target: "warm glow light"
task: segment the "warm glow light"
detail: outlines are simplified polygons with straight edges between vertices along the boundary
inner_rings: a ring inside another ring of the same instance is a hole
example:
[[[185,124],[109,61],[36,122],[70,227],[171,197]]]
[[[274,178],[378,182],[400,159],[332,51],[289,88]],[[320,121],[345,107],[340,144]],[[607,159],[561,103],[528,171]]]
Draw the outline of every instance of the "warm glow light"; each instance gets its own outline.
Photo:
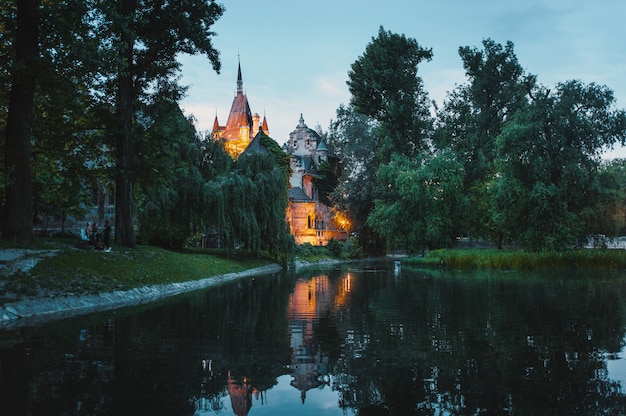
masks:
[[[351,222],[350,218],[345,214],[341,212],[335,212],[334,215],[334,222],[343,230],[350,231],[352,225]]]

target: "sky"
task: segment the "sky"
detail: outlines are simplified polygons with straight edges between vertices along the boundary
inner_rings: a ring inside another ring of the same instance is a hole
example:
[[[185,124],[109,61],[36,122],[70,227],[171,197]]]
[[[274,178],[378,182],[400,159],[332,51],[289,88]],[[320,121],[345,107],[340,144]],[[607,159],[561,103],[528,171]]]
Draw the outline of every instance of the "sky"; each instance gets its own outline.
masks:
[[[364,54],[366,46],[378,35],[379,27],[415,39],[423,48],[432,48],[433,60],[419,64],[418,72],[431,99],[441,106],[448,92],[467,81],[458,52],[460,46],[482,49],[482,40],[489,38],[502,45],[511,40],[520,64],[528,74],[536,75],[540,84],[552,88],[558,83],[574,79],[604,85],[613,90],[616,98],[615,108],[626,109],[626,2],[621,0],[429,0],[334,0],[301,1],[287,0],[256,1],[244,0],[217,0],[226,8],[223,16],[212,26],[214,47],[220,52],[221,70],[217,75],[206,56],[181,56],[182,70],[181,83],[189,88],[181,106],[185,114],[194,116],[198,131],[210,131],[216,114],[221,124],[225,124],[236,91],[237,65],[241,63],[243,84],[252,112],[266,116],[271,137],[282,145],[297,126],[301,113],[308,127],[327,130],[340,104],[349,104],[350,96],[346,83],[351,64]],[[605,158],[626,157],[626,147],[606,152]]]

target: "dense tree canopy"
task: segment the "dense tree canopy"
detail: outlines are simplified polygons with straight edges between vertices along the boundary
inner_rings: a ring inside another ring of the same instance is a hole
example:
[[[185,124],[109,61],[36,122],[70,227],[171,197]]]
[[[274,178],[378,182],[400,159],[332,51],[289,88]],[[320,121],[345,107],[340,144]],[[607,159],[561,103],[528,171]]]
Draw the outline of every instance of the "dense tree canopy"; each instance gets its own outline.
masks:
[[[375,207],[368,217],[368,224],[384,237],[391,248],[402,248],[415,252],[431,247],[446,246],[455,235],[455,228],[460,220],[465,208],[465,197],[461,191],[464,172],[461,165],[450,151],[440,153],[433,157],[423,154],[413,159],[404,156],[396,155],[390,164],[381,166],[378,173],[378,178],[381,183],[381,197],[375,200]]]
[[[33,217],[33,197],[30,190],[31,170],[35,169],[39,179],[46,177],[56,181],[80,177],[90,183],[89,174],[100,175],[85,165],[104,156],[110,160],[103,165],[116,167],[116,239],[118,243],[132,247],[135,243],[133,219],[133,182],[138,169],[133,160],[133,125],[141,102],[154,93],[163,91],[162,84],[169,84],[171,92],[179,99],[183,90],[175,82],[180,66],[176,58],[179,53],[206,54],[215,70],[219,72],[219,56],[212,44],[213,33],[210,28],[223,12],[223,8],[212,0],[189,0],[178,2],[157,2],[138,0],[87,2],[74,0],[45,2],[20,0],[16,2],[2,2],[0,9],[0,49],[9,53],[0,55],[3,63],[0,78],[2,85],[0,92],[2,129],[6,136],[4,158],[19,167],[6,166],[3,173],[17,176],[9,178],[3,215],[3,238],[28,243]],[[56,163],[62,173],[56,176],[45,170]],[[9,102],[8,85],[21,95]],[[79,192],[81,187],[74,181],[66,181],[66,185]],[[35,152],[40,158],[31,158],[31,135]],[[10,121],[13,116],[25,117],[24,121]],[[37,202],[38,214],[47,204]],[[97,184],[102,187],[107,181],[93,179]],[[17,237],[16,232],[29,234]],[[41,202],[47,198],[34,198]],[[107,147],[116,153],[106,152]]]
[[[203,192],[204,200],[204,215],[207,227],[218,231],[223,239],[225,248],[232,250],[237,247],[242,246],[257,254],[266,249],[284,262],[291,253],[293,245],[285,218],[289,172],[289,158],[274,140],[260,132],[258,137],[261,143],[255,151],[246,151],[238,158],[233,169],[205,183]]]
[[[201,234],[215,233],[226,248],[246,247],[256,254],[265,249],[275,254],[290,252],[292,246],[284,216],[287,199],[289,159],[274,140],[261,134],[259,148],[232,161],[219,141],[200,137],[177,105],[185,91],[178,83],[178,53],[205,54],[215,71],[220,71],[219,52],[213,48],[211,27],[225,10],[212,0],[187,0],[179,2],[133,0],[88,2],[76,0],[53,1],[19,0],[0,3],[0,126],[2,136],[2,238],[29,245],[34,220],[77,213],[93,205],[94,188],[99,204],[115,182],[116,243],[131,247],[136,244],[135,227],[138,223],[142,241],[176,248]],[[626,139],[626,114],[614,108],[615,100],[609,87],[567,79],[551,88],[539,85],[537,76],[527,74],[516,58],[512,41],[502,45],[486,38],[480,48],[463,46],[458,53],[468,81],[452,90],[440,110],[431,104],[417,67],[434,57],[414,39],[381,29],[348,71],[349,104],[340,106],[325,138],[342,160],[339,180],[333,166],[321,164],[316,184],[325,201],[349,217],[362,245],[371,251],[402,247],[412,251],[450,245],[459,234],[514,243],[533,250],[559,250],[580,245],[592,234],[616,235],[625,230],[624,206],[626,185],[623,162],[602,163],[602,151]]]
[[[382,198],[385,194],[379,194],[376,176],[379,167],[389,163],[395,154],[414,156],[427,149],[432,126],[428,96],[424,89],[422,79],[417,75],[419,63],[432,59],[432,51],[420,46],[416,40],[387,31],[380,27],[378,34],[366,47],[365,53],[352,64],[347,83],[351,94],[350,106],[340,106],[337,112],[337,120],[332,123],[329,141],[338,152],[344,166],[343,175],[335,192],[331,197],[337,202],[340,210],[349,213],[362,245],[372,252],[383,249],[378,235],[373,230],[367,220],[374,205],[374,200]]]
[[[136,183],[138,190],[138,216],[140,227],[140,237],[147,243],[172,248],[181,248],[188,237],[202,231],[202,189],[205,181],[201,169],[201,141],[196,132],[192,122],[184,116],[177,103],[168,99],[158,98],[155,102],[145,107],[141,123],[145,128],[144,135],[136,134],[135,163],[142,168],[137,172]]]
[[[121,0],[118,4],[105,2],[101,12],[105,21],[104,28],[111,28],[105,32],[104,39],[111,40],[116,61],[115,72],[116,112],[117,120],[115,137],[116,163],[116,243],[131,247],[136,244],[133,223],[133,180],[134,176],[132,123],[134,115],[133,107],[140,96],[149,92],[149,88],[156,83],[169,81],[181,67],[176,57],[178,53],[197,54],[206,54],[217,72],[220,68],[219,53],[213,48],[211,26],[223,14],[223,8],[211,0],[192,0],[177,2],[157,2],[138,0]]]
[[[15,53],[11,75],[11,87],[8,97],[7,114],[5,131],[4,171],[6,176],[5,199],[6,203],[2,231],[3,238],[12,242],[30,246],[32,241],[33,209],[31,149],[31,135],[36,83],[39,72],[39,44],[40,0],[19,0],[15,11],[16,23],[14,47]]]
[[[624,111],[613,109],[614,97],[607,87],[573,81],[561,82],[552,91],[538,85],[536,76],[526,74],[516,57],[512,41],[502,46],[490,39],[483,40],[482,48],[460,47],[459,53],[468,82],[458,86],[449,94],[442,108],[437,110],[434,135],[429,130],[428,106],[421,91],[421,81],[416,79],[415,64],[431,57],[430,52],[420,48],[415,41],[381,30],[378,37],[367,46],[365,54],[352,65],[348,83],[352,95],[350,105],[338,107],[336,121],[331,125],[330,136],[346,164],[345,174],[332,197],[338,205],[348,209],[365,230],[372,229],[385,239],[388,248],[402,247],[411,250],[450,245],[457,236],[493,239],[500,247],[505,240],[533,250],[559,250],[580,245],[591,235],[600,233],[613,236],[624,227],[623,210],[618,208],[623,199],[623,177],[617,166],[601,166],[602,151],[626,139]],[[408,63],[410,70],[397,60]],[[412,101],[406,97],[423,97]],[[417,130],[406,126],[422,126]],[[437,192],[446,193],[440,199]]]
[[[577,242],[582,242],[592,233],[602,231],[596,219],[599,215],[609,220],[605,215],[606,210],[620,202],[615,199],[616,186],[605,179],[599,170],[602,149],[626,138],[626,116],[623,111],[610,110],[614,99],[611,90],[594,84],[585,85],[578,81],[570,81],[557,85],[554,92],[538,88],[532,101],[514,114],[497,139],[498,173],[494,181],[494,214],[512,239],[531,249],[562,249]]]
[[[452,150],[465,169],[464,193],[470,198],[469,209],[460,225],[460,232],[487,238],[499,238],[503,233],[491,219],[487,191],[491,177],[495,174],[495,149],[496,137],[500,134],[507,119],[528,100],[528,95],[535,82],[535,76],[525,75],[522,67],[517,59],[512,42],[508,42],[503,46],[487,38],[483,43],[483,49],[464,47],[459,48],[459,53],[468,82],[458,86],[449,94],[442,109],[437,112],[437,128],[433,143],[436,148]]]
[[[364,54],[351,65],[347,82],[351,96],[350,103],[357,113],[370,117],[381,124],[378,150],[381,160],[385,163],[389,161],[392,153],[399,153],[409,155],[414,154],[424,149],[427,133],[430,129],[429,104],[422,80],[417,75],[419,63],[432,59],[432,50],[421,47],[416,40],[387,31],[381,26],[377,35],[366,47]]]

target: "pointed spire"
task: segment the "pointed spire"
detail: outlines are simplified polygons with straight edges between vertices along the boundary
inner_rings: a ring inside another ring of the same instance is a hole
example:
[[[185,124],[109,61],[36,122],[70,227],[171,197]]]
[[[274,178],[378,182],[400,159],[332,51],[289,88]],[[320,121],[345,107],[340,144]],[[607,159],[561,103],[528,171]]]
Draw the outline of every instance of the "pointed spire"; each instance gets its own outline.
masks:
[[[305,125],[302,113],[300,115],[299,123],[298,127],[306,127],[306,125]]]
[[[266,118],[265,113],[264,114],[263,119],[261,127],[261,130],[267,135],[269,135],[269,130]]]
[[[219,129],[219,125],[218,118],[217,114],[216,114],[213,125],[213,131],[218,131]]]
[[[237,88],[237,93],[243,93],[243,84],[241,71],[241,67],[239,55],[238,56],[238,69]]]

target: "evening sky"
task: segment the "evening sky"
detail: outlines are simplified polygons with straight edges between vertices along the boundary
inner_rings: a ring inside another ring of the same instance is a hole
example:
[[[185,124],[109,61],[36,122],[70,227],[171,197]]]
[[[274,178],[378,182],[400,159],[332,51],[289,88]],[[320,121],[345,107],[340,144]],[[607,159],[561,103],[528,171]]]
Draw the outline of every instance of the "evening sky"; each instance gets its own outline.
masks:
[[[216,114],[221,124],[225,124],[236,89],[237,66],[240,59],[244,86],[252,111],[267,116],[271,137],[281,144],[285,142],[298,123],[301,113],[308,127],[327,129],[339,105],[348,103],[350,97],[346,83],[350,65],[364,53],[366,46],[378,33],[379,27],[415,39],[423,48],[432,48],[433,60],[419,64],[418,72],[431,99],[441,106],[447,93],[466,80],[458,51],[462,45],[482,49],[482,41],[487,38],[503,45],[508,41],[513,41],[518,61],[527,73],[535,74],[542,85],[553,88],[557,83],[573,79],[605,85],[615,91],[617,108],[626,108],[626,2],[619,0],[440,0],[389,0],[383,1],[361,0],[273,1],[223,0],[226,11],[213,27],[215,33],[214,46],[219,50],[222,64],[221,74],[216,74],[206,56],[180,56],[183,67],[181,83],[190,87],[181,105],[185,113],[195,117],[197,130],[210,131]],[[611,157],[626,157],[626,148],[609,153]]]

